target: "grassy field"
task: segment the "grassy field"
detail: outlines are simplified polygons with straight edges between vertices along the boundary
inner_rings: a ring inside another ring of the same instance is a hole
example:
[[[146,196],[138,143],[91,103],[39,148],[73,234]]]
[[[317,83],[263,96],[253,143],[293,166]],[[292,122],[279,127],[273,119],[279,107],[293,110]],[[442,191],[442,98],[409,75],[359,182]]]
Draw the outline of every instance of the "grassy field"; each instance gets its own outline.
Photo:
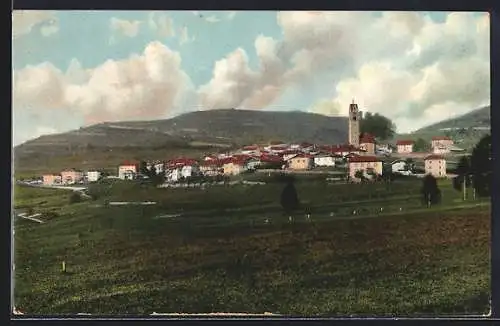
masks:
[[[332,185],[303,178],[295,183],[303,207],[294,214],[293,224],[280,212],[279,199],[283,185],[276,182],[258,186],[224,186],[202,189],[155,189],[145,185],[121,182],[100,185],[101,198],[69,205],[69,191],[15,187],[15,205],[18,210],[32,208],[37,212],[41,210],[58,212],[47,223],[41,224],[19,218],[15,220],[15,304],[21,310],[31,314],[86,313],[116,313],[149,314],[153,312],[240,312],[257,313],[270,312],[289,315],[350,315],[483,314],[489,311],[490,275],[490,208],[487,200],[461,201],[461,194],[451,189],[451,181],[442,181],[443,204],[430,209],[422,207],[419,195],[420,181],[410,179],[390,184]],[[151,206],[105,206],[108,200],[154,200],[159,204]],[[67,265],[67,274],[60,271],[63,259]],[[164,217],[179,212],[180,217]]]

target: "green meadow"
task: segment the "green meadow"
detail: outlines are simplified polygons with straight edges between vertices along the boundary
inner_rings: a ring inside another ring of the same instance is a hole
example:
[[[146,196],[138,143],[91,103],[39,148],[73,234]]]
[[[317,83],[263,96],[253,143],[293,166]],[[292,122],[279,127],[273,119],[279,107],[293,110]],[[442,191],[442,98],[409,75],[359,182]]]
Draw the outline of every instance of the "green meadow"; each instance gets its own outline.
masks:
[[[297,178],[296,187],[301,205],[291,221],[282,212],[279,201],[284,184],[268,179],[265,185],[212,186],[205,188],[157,189],[148,184],[108,181],[93,186],[90,190],[95,199],[70,204],[70,191],[14,186],[15,211],[41,212],[43,224],[15,217],[15,306],[27,314],[70,314],[74,313],[123,314],[236,312],[259,313],[268,312],[285,315],[376,315],[385,316],[469,314],[483,314],[489,311],[490,283],[490,199],[462,200],[462,194],[452,189],[450,180],[439,181],[444,201],[431,208],[423,207],[420,198],[421,179],[402,179],[389,184],[328,184],[320,179]],[[111,201],[156,201],[156,205],[112,206]],[[63,260],[66,264],[66,273],[60,271]]]

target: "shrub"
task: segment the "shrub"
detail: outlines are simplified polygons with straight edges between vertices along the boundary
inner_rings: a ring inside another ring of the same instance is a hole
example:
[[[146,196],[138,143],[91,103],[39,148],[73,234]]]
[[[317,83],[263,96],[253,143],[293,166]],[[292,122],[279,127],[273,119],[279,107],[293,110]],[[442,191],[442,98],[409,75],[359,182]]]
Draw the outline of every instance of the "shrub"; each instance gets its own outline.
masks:
[[[69,200],[69,202],[70,204],[77,203],[81,202],[81,198],[80,194],[79,194],[75,192],[73,192],[70,197]]]

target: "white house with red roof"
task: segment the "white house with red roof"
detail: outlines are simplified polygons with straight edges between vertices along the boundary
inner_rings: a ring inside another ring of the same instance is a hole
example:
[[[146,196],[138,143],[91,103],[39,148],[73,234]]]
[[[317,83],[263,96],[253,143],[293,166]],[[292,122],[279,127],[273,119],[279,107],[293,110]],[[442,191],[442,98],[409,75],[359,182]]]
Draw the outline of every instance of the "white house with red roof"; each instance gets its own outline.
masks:
[[[196,159],[186,158],[179,158],[168,161],[166,165],[166,177],[168,181],[176,182],[183,178],[189,178],[200,174],[200,169],[199,164]]]
[[[455,144],[451,138],[444,136],[436,136],[432,138],[431,143],[432,152],[435,154],[446,154],[450,152],[450,148]]]
[[[412,153],[413,151],[414,143],[416,143],[412,140],[399,140],[396,142],[397,152],[400,153]]]
[[[334,154],[336,154],[344,157],[352,153],[359,155],[361,152],[358,148],[352,145],[338,145],[332,147],[331,152]]]
[[[336,158],[334,154],[322,153],[319,154],[314,156],[314,164],[315,166],[328,167],[334,167],[336,162]]]
[[[287,161],[288,168],[292,170],[308,170],[313,168],[314,164],[314,156],[304,153],[302,153],[292,158]]]
[[[375,138],[372,134],[365,133],[360,137],[359,144],[359,148],[369,155],[374,155],[375,153],[375,145],[376,143]]]
[[[361,156],[352,156],[349,160],[349,177],[354,180],[357,180],[356,175],[356,171],[362,171],[366,177],[370,176],[368,172],[372,171],[378,175],[382,175],[383,169],[383,164],[381,160],[375,156],[363,155]]]
[[[135,179],[139,171],[139,163],[137,162],[126,161],[119,165],[118,170],[118,178],[124,180],[130,180]]]
[[[425,173],[428,174],[432,175],[437,178],[439,178],[446,177],[447,173],[446,163],[446,159],[441,155],[433,154],[426,157],[425,157],[424,161],[425,169]]]

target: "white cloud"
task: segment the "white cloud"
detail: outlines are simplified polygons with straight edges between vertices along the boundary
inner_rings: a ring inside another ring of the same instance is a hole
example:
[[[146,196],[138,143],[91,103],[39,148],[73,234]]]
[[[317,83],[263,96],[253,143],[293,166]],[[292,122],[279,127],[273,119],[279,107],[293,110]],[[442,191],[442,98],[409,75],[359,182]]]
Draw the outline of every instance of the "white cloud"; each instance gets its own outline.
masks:
[[[42,26],[40,29],[41,34],[46,37],[58,33],[59,29],[59,26],[55,23],[51,23],[51,24],[46,26]]]
[[[127,59],[118,61],[108,60],[101,65],[92,69],[84,70],[77,61],[73,61],[65,73],[48,63],[35,66],[30,66],[14,72],[14,92],[13,101],[15,110],[35,112],[41,110],[69,110],[80,113],[88,124],[106,121],[164,118],[170,110],[176,109],[190,85],[189,77],[181,70],[181,60],[180,55],[159,42],[152,42],[146,46],[143,55],[134,55]]]
[[[227,19],[230,20],[234,19],[234,16],[235,18],[237,12],[235,11],[229,11],[227,14]]]
[[[155,31],[159,37],[175,37],[175,32],[172,18],[171,18],[164,14],[153,12],[149,14],[148,20],[148,24],[151,30]]]
[[[208,22],[211,23],[215,23],[220,22],[220,19],[213,15],[210,16],[204,19]]]
[[[190,36],[189,33],[188,28],[185,26],[180,29],[179,42],[179,44],[182,45],[189,43],[194,42],[195,38],[194,36]]]
[[[240,48],[215,64],[212,79],[199,89],[201,103],[205,108],[233,107],[264,108],[275,102],[286,89],[298,86],[307,86],[320,77],[330,83],[334,98],[317,100],[308,110],[328,114],[346,114],[346,109],[354,96],[363,109],[383,114],[393,119],[404,130],[405,119],[413,122],[407,126],[416,128],[439,120],[439,114],[431,113],[437,109],[456,110],[462,112],[466,107],[470,110],[489,103],[490,92],[489,47],[489,16],[472,13],[450,13],[444,22],[436,22],[423,13],[411,12],[387,12],[378,17],[368,12],[295,12],[287,11],[277,13],[277,21],[282,30],[283,40],[279,41],[269,37],[258,36],[255,43],[255,50],[259,59],[259,67],[255,71],[249,68],[245,51]]]
[[[110,20],[110,27],[113,32],[116,32],[131,38],[137,36],[138,33],[140,28],[141,22],[141,21],[136,20],[132,21],[120,19],[116,18],[117,17],[112,17]]]
[[[17,38],[23,35],[29,34],[35,26],[36,27],[40,26],[42,35],[48,36],[58,31],[58,21],[55,12],[51,11],[39,10],[14,10],[12,13],[12,34],[13,38]]]

